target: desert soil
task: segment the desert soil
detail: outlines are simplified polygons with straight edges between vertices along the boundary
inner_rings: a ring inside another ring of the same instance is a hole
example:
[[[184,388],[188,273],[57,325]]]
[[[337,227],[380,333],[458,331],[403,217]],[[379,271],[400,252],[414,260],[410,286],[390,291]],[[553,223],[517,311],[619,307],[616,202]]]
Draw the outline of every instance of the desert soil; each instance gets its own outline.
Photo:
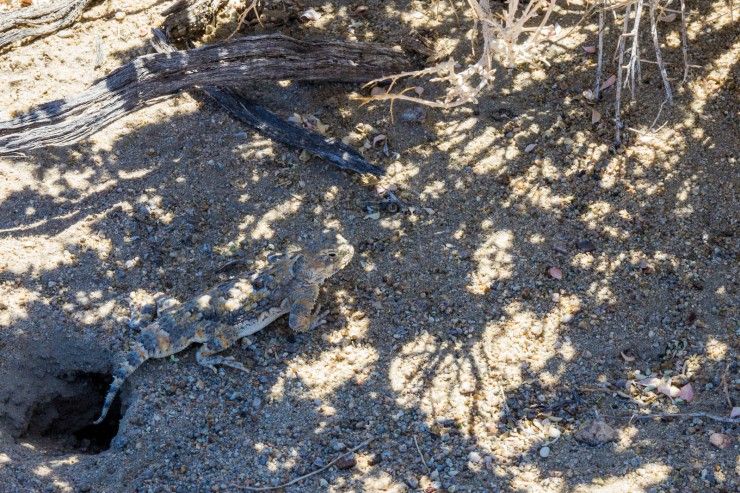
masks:
[[[446,111],[396,103],[392,119],[387,104],[360,105],[349,97],[359,86],[332,84],[260,84],[247,88],[255,98],[283,116],[318,117],[331,136],[347,139],[388,172],[380,181],[353,176],[266,139],[237,122],[196,91],[180,94],[123,118],[79,144],[0,158],[0,492],[243,491],[249,486],[276,486],[343,457],[328,469],[284,489],[288,492],[689,491],[738,491],[738,425],[705,417],[630,419],[635,413],[705,413],[727,419],[738,402],[738,124],[738,27],[723,0],[689,3],[690,74],[682,84],[678,21],[660,23],[676,98],[651,128],[664,94],[654,66],[645,62],[638,102],[626,98],[627,145],[612,153],[614,86],[594,108],[581,95],[591,86],[594,68],[595,18],[548,48],[549,62],[502,71],[477,105]],[[291,335],[282,320],[228,352],[252,370],[213,372],[196,364],[193,351],[146,363],[129,380],[122,395],[122,419],[105,430],[79,429],[97,415],[112,355],[136,335],[130,311],[160,292],[183,300],[236,273],[218,269],[237,256],[258,267],[268,255],[315,240],[328,231],[340,232],[358,251],[351,265],[326,283],[319,301],[331,311],[326,325],[309,334]],[[0,112],[5,120],[41,103],[77,93],[120,64],[151,50],[148,39],[171,0],[97,3],[70,29],[0,52]],[[472,60],[465,38],[471,25],[464,1],[308,1],[277,6],[297,14],[313,6],[320,19],[249,26],[244,32],[280,31],[296,37],[367,40],[406,47],[421,66],[424,43],[436,57]],[[400,213],[373,212],[378,188],[394,189],[410,206]],[[558,23],[569,27],[584,8],[577,0],[558,12]],[[650,376],[672,378],[667,389],[633,383]],[[341,454],[370,438],[371,442],[351,455]],[[429,96],[437,94],[428,82],[419,82]],[[592,124],[592,107],[603,117]]]

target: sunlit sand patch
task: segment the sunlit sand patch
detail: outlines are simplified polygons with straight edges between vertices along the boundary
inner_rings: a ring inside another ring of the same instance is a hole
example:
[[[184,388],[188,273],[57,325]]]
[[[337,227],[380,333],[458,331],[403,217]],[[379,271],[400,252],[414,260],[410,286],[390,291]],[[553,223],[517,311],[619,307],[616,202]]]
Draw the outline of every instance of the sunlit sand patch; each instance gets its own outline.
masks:
[[[500,419],[507,388],[516,388],[524,384],[520,364],[526,361],[533,371],[540,372],[543,385],[554,385],[559,382],[565,369],[544,371],[546,364],[554,359],[571,360],[575,353],[571,344],[560,340],[560,325],[569,322],[580,309],[580,299],[575,296],[561,296],[547,314],[541,317],[524,309],[520,303],[512,303],[505,310],[506,314],[501,320],[488,322],[480,340],[469,347],[456,340],[439,340],[432,334],[425,332],[403,346],[391,363],[388,374],[390,386],[396,393],[396,403],[405,408],[419,408],[427,417],[428,424],[433,427],[439,419],[452,419],[461,425],[463,433],[473,435],[482,447],[491,447],[491,425]],[[504,453],[513,456],[526,450],[530,443],[517,440],[505,447]],[[538,432],[529,434],[533,444],[550,425],[545,423]],[[532,344],[533,331],[537,333],[538,343]]]
[[[274,237],[275,233],[273,226],[274,223],[283,220],[299,211],[300,207],[303,202],[303,196],[295,196],[290,199],[280,204],[278,204],[272,209],[263,215],[257,222],[252,231],[251,235],[252,239],[270,239]]]
[[[378,358],[377,350],[369,346],[347,346],[330,348],[324,351],[315,359],[310,359],[303,357],[298,357],[291,361],[288,367],[301,381],[307,387],[306,392],[313,398],[321,398],[328,397],[340,387],[351,381],[364,381],[372,370]]]
[[[28,318],[28,311],[27,306],[35,302],[40,299],[40,294],[22,287],[13,287],[12,289],[0,291],[0,296],[2,299],[0,313],[0,327],[9,327],[16,321]]]
[[[481,295],[487,293],[491,288],[492,283],[510,278],[512,274],[513,259],[511,253],[514,235],[510,230],[499,230],[488,233],[485,241],[475,252],[473,256],[477,264],[475,272],[470,275],[470,281],[467,288],[471,293]],[[490,222],[481,224],[484,231],[491,228]]]
[[[661,464],[652,463],[643,466],[620,477],[598,477],[589,484],[585,485],[580,485],[573,489],[574,493],[622,493],[626,492],[635,493],[640,493],[645,492],[652,486],[659,484],[664,481],[669,477],[671,471],[671,467]]]

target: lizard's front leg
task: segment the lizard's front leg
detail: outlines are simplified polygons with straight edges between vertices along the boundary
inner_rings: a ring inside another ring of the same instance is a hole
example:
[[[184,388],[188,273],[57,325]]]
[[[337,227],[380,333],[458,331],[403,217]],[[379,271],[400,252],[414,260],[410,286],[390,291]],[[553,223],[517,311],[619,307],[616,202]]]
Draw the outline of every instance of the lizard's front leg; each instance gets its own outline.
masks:
[[[221,324],[215,327],[213,331],[213,336],[200,347],[196,354],[196,359],[199,364],[210,368],[216,372],[216,365],[228,366],[242,371],[249,372],[249,369],[232,357],[225,357],[216,354],[225,350],[232,346],[239,338],[238,330],[234,327],[229,325]]]
[[[299,290],[291,297],[291,301],[289,318],[289,325],[291,329],[297,332],[304,332],[309,331],[325,323],[322,318],[327,313],[320,313],[320,305],[314,309],[319,293],[319,285],[309,285]]]

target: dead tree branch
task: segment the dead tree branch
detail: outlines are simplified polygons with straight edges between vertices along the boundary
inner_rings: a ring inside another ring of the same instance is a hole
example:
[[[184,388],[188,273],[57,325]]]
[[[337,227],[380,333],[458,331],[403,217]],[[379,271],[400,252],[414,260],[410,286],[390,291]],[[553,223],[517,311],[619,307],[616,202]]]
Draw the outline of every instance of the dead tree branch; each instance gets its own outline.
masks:
[[[69,26],[79,19],[83,12],[94,0],[59,0],[53,3],[39,7],[30,7],[18,9],[0,17],[0,49],[17,41],[28,40],[56,32]]]
[[[233,85],[255,80],[283,80],[361,82],[401,70],[408,65],[402,52],[369,43],[356,43],[333,41],[302,41],[281,35],[262,35],[240,38],[229,42],[212,44],[191,50],[143,55],[120,67],[79,95],[41,105],[27,114],[6,122],[0,122],[0,154],[11,154],[51,145],[60,146],[77,142],[125,115],[181,90],[197,86]]]
[[[281,118],[235,89],[223,87],[207,86],[200,88],[236,119],[244,123],[272,140],[289,146],[307,151],[330,162],[339,168],[359,173],[368,173],[378,176],[384,174],[384,170],[370,163],[354,149],[338,140],[325,137]],[[165,33],[155,28],[153,46],[158,52],[171,53],[175,51],[174,46],[170,45]]]

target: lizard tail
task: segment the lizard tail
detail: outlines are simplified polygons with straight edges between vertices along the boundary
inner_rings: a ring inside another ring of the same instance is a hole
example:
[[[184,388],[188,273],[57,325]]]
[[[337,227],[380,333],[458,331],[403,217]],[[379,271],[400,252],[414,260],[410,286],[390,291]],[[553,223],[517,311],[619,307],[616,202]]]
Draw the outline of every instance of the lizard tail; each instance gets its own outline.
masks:
[[[100,416],[92,423],[98,425],[105,419],[116,396],[126,380],[148,357],[146,351],[141,348],[135,348],[125,354],[124,360],[117,368],[113,375],[113,380],[106,395],[102,410]]]

